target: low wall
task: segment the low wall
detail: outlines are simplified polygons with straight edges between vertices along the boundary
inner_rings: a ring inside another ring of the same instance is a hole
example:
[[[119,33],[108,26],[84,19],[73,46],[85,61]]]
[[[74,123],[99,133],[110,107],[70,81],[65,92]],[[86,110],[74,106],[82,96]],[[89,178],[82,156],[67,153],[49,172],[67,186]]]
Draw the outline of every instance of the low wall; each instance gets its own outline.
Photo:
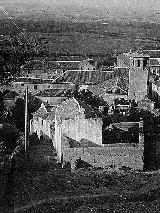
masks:
[[[119,146],[115,145],[114,147],[113,143],[111,146],[99,147],[79,148],[67,148],[63,150],[63,156],[64,162],[70,161],[73,170],[74,168],[74,163],[80,156],[82,160],[83,160],[95,167],[104,167],[102,168],[110,167],[114,167],[119,168],[123,166],[125,166],[131,168],[135,170],[143,170],[143,147],[139,146],[128,145],[124,144]]]

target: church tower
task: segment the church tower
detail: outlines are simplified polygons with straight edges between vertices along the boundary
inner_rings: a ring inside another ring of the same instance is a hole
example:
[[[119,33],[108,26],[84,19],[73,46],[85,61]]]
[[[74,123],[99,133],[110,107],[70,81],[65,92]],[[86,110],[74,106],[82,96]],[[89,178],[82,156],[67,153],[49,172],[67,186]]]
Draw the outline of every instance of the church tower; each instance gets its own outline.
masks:
[[[131,99],[141,100],[142,99],[147,95],[147,87],[148,71],[147,67],[148,65],[149,55],[145,54],[141,51],[136,51],[138,52],[131,52],[127,54],[130,61],[129,72],[129,84],[128,97]]]

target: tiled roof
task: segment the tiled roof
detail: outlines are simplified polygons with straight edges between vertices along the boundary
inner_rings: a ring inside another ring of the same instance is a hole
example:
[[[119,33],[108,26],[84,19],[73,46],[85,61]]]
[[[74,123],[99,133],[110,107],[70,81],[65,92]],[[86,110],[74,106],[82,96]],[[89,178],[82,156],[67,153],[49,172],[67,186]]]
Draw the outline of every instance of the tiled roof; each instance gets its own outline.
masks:
[[[121,90],[121,94],[124,93],[126,94],[128,90],[129,80],[129,69],[125,68],[115,68],[114,71],[114,77],[101,83],[97,85],[92,86],[88,86],[88,88],[87,89],[93,93],[95,95],[100,95],[104,93],[105,92],[111,92],[112,94],[112,90],[116,91],[113,93],[120,93],[117,91]]]
[[[43,80],[43,79],[38,78],[34,78],[20,77],[21,78],[17,78],[14,82],[18,82],[32,84],[43,84],[52,83],[52,80],[48,79]]]
[[[77,84],[97,84],[107,80],[113,78],[114,74],[114,73],[100,71],[86,70],[69,70],[65,72],[64,71],[63,75],[57,78],[56,77],[55,83],[60,83],[65,82]]]
[[[54,69],[71,70],[75,70],[79,69],[79,66],[80,62],[76,61],[56,61],[44,60],[46,61],[40,60],[31,60],[33,61],[29,61],[24,65],[23,69],[36,70],[41,70]]]
[[[79,68],[80,62],[74,62],[76,61],[70,62],[72,61],[67,61],[61,62],[63,61],[59,61],[57,62],[62,70],[78,70]]]
[[[149,65],[152,66],[160,66],[160,58],[150,58],[149,61]]]
[[[61,67],[59,63],[55,61],[47,61],[45,65],[45,68],[48,69],[61,69]]]
[[[150,57],[149,54],[145,53],[142,51],[135,51],[137,52],[132,52],[126,53],[127,56],[131,58],[139,58],[148,57],[149,58]]]
[[[102,71],[114,72],[113,69],[109,68],[111,67],[105,66],[101,66],[99,69]]]
[[[105,92],[109,91],[115,86],[116,86],[117,81],[116,78],[112,78],[114,79],[109,79],[109,80],[104,82],[97,85],[90,86],[89,85],[87,89],[93,93],[93,95],[99,96],[100,95],[104,93]]]
[[[67,95],[66,94],[66,90],[64,89],[46,89],[42,91],[40,91],[40,92],[36,94],[36,96],[47,97],[66,97]]]
[[[160,58],[160,50],[143,50],[143,52],[148,54],[151,58]]]
[[[25,64],[24,68],[27,69],[37,69],[35,70],[40,69],[44,69],[44,61],[38,60],[31,60],[33,61],[29,61]]]

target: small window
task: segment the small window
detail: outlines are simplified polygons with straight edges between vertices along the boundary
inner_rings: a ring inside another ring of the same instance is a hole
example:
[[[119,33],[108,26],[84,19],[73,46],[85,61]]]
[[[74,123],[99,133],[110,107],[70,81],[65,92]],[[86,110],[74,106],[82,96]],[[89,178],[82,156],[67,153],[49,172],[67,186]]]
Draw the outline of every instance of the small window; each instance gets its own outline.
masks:
[[[140,67],[140,60],[137,60],[137,67]]]
[[[34,85],[34,89],[37,90],[37,85]]]
[[[43,119],[42,121],[42,126],[43,124]]]
[[[21,85],[22,86],[24,86],[23,82]]]

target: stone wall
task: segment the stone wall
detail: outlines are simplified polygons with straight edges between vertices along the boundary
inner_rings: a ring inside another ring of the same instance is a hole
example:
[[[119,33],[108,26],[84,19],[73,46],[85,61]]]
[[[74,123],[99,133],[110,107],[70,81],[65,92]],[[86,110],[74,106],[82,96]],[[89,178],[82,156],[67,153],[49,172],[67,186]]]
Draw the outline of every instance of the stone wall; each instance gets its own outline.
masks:
[[[85,117],[83,116],[78,116],[74,118],[76,119],[65,120],[63,121],[62,128],[62,132],[69,137],[79,142],[82,138],[84,138],[95,143],[99,145],[102,145],[102,123],[101,119],[92,119],[94,118],[89,119],[85,119]]]
[[[139,100],[144,99],[147,94],[147,86],[148,70],[146,69],[142,69],[141,67],[139,68],[132,68],[134,67],[130,68],[129,83],[129,88],[128,93],[129,99],[134,99]]]
[[[63,158],[64,162],[70,162],[72,168],[73,170],[75,166],[75,162],[80,156],[83,161],[84,161],[92,165],[92,166],[99,167],[107,168],[111,167],[116,168],[120,168],[123,166],[136,170],[143,170],[143,154],[144,150],[143,143],[140,142],[137,146],[137,144],[116,144],[108,145],[104,147],[96,147],[82,148],[84,147],[78,148],[64,148],[63,153]]]

